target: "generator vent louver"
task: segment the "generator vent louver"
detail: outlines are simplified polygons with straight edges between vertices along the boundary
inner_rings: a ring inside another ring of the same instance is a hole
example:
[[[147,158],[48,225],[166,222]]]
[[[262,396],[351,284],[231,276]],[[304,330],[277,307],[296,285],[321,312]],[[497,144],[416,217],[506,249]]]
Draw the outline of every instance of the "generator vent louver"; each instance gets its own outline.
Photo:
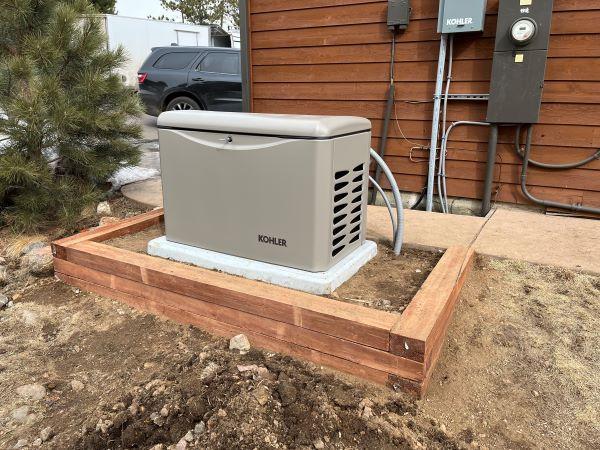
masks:
[[[335,173],[334,190],[332,241],[332,257],[334,257],[344,250],[346,246],[360,240],[361,228],[362,224],[360,222],[362,214],[364,170],[364,164],[360,164],[351,170],[343,170]]]

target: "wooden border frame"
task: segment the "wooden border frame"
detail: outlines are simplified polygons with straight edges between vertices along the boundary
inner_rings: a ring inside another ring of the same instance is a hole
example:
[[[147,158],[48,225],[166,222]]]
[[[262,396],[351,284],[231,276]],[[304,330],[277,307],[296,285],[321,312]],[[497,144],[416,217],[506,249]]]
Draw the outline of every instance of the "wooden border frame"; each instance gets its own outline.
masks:
[[[140,309],[226,337],[241,333],[246,334],[254,346],[298,357],[381,384],[385,384],[423,396],[440,353],[457,298],[472,264],[473,250],[462,247],[453,247],[447,250],[406,309],[402,314],[389,313],[191,266],[102,244],[106,240],[137,232],[161,222],[164,217],[161,209],[81,233],[52,243],[56,276],[64,282],[123,302]]]

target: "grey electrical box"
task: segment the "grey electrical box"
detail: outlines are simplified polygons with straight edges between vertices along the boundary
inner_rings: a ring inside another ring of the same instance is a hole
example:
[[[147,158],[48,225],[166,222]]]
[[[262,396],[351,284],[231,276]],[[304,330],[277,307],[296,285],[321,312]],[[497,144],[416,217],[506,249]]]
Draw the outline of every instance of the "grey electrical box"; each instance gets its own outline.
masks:
[[[487,122],[494,123],[534,124],[538,122],[545,76],[553,5],[553,0],[501,0],[499,5],[498,22],[487,116]]]
[[[326,271],[364,243],[371,135],[371,123],[367,119],[355,117],[313,116],[237,113],[206,111],[174,111],[161,114],[158,119],[166,235],[168,241],[197,247],[217,252],[313,272]]]
[[[487,0],[440,0],[438,20],[438,33],[456,33],[479,32],[484,30],[485,19],[485,15],[487,4]]]
[[[410,0],[388,0],[388,18],[387,23],[390,30],[397,30],[395,29],[404,30],[409,26],[411,8],[410,7]]]

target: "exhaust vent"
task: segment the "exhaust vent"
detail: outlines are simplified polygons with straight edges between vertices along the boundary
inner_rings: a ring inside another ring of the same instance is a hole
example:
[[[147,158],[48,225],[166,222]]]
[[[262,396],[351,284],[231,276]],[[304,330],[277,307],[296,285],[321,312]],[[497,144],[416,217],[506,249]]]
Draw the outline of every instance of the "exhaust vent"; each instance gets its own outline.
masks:
[[[344,250],[346,246],[359,240],[362,227],[361,220],[362,214],[363,194],[364,164],[360,164],[351,170],[344,170],[335,172],[333,216],[332,249],[332,257],[336,256]]]

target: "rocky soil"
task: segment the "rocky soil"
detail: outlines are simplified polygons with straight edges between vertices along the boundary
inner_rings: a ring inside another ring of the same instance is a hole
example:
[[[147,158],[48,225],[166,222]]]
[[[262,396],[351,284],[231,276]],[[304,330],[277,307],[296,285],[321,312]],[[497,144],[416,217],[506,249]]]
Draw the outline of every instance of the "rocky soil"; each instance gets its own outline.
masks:
[[[252,349],[242,335],[231,341],[214,338],[194,328],[181,326],[139,313],[118,303],[74,289],[49,278],[24,294],[13,307],[3,311],[0,322],[2,362],[0,384],[0,448],[24,447],[105,449],[110,448],[243,448],[420,448],[468,448],[461,437],[448,435],[437,421],[419,413],[417,404],[410,398],[282,356]]]
[[[75,289],[59,282],[43,270],[34,274],[23,261],[27,245],[8,242],[3,234],[1,254],[6,271],[4,304],[0,297],[0,448],[96,449],[151,448],[156,450],[193,448],[210,449],[371,449],[550,448],[555,449],[596,448],[600,438],[600,277],[530,264],[479,258],[471,276],[464,289],[427,397],[420,401],[292,358],[255,349],[242,335],[232,341],[216,338],[192,327],[183,326],[132,310],[123,304]]]
[[[50,244],[53,240],[72,234],[62,229],[52,229],[43,234],[31,235],[14,235],[7,229],[0,229],[0,307],[12,306],[12,301],[18,299],[24,291],[34,286],[40,278],[53,275],[53,259]],[[90,228],[117,222],[121,219],[129,217],[145,212],[147,208],[140,207],[119,195],[108,201],[100,202],[95,209],[85,212],[79,224],[79,230]]]

